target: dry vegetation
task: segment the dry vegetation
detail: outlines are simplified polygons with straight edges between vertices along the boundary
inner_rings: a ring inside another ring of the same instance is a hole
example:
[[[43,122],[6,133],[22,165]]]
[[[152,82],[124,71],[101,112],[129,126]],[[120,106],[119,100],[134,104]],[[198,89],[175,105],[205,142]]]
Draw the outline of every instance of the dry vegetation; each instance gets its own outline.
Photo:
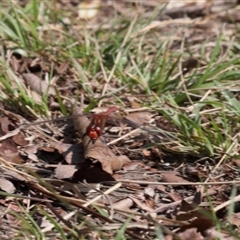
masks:
[[[0,239],[163,239],[167,240],[178,239],[239,239],[240,167],[239,123],[240,113],[239,93],[240,89],[239,30],[240,15],[238,1],[179,1],[143,0],[100,1],[94,0],[84,1],[68,0],[42,1],[31,0],[0,2],[0,37],[1,41],[0,54],[0,134],[0,208],[1,212]],[[85,132],[93,118],[101,124],[107,120],[103,136],[92,142]],[[113,106],[118,108],[108,117],[100,113]]]

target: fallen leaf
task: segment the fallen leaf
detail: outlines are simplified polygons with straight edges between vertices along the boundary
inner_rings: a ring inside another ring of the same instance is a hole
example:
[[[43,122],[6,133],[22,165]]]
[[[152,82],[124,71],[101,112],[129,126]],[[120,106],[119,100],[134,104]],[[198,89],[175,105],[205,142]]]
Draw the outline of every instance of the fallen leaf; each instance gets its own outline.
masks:
[[[123,210],[129,210],[133,205],[133,200],[130,198],[127,198],[123,199],[112,204],[112,207],[115,208]]]
[[[153,198],[155,194],[155,192],[153,188],[149,187],[148,187],[144,189],[144,194],[145,194],[150,197]]]
[[[22,75],[26,82],[29,87],[33,90],[39,94],[42,94],[47,95],[45,94],[51,95],[55,95],[54,87],[53,89],[46,81],[42,81],[39,77],[31,73],[24,73]]]
[[[73,144],[62,143],[50,142],[49,144],[60,152],[63,156],[65,160],[68,164],[76,164],[80,163],[84,161],[84,157],[81,146],[79,144],[71,145]]]
[[[58,179],[67,179],[72,178],[75,172],[78,171],[79,167],[80,166],[72,165],[64,165],[60,164],[56,167],[55,172],[55,177]]]
[[[62,74],[68,69],[69,65],[69,61],[66,61],[62,63],[61,64],[56,70],[58,74]]]
[[[152,114],[150,112],[144,111],[140,111],[142,112],[138,111],[140,112],[131,113],[124,117],[125,119],[129,120],[134,123],[136,123],[136,125],[142,126],[150,121],[151,119]],[[131,126],[131,123],[130,124]]]
[[[157,191],[158,190],[164,193],[168,193],[166,191],[166,187],[162,185],[158,185],[157,187]]]
[[[38,150],[38,148],[35,144],[34,146],[31,146],[24,149],[24,151],[27,155],[29,159],[33,160],[34,162],[38,162],[38,158],[36,154]]]
[[[172,192],[168,193],[168,196],[174,201],[176,202],[183,199],[182,198],[177,192],[170,191]]]
[[[16,189],[14,185],[8,180],[3,178],[0,178],[0,186],[1,190],[2,190],[8,193],[14,193]]]
[[[153,214],[154,213],[154,209],[145,203],[140,201],[139,199],[132,197],[131,198],[137,206],[141,208],[141,209]]]
[[[3,172],[3,176],[7,179],[20,181],[26,181],[26,179],[21,175],[15,171],[11,170],[7,170]]]
[[[29,141],[25,140],[25,137],[23,133],[21,132],[17,133],[19,134],[14,135],[12,139],[14,143],[15,143],[20,146],[25,146],[29,144]]]
[[[8,128],[10,122],[8,118],[9,117],[0,117],[1,130],[3,134],[4,133],[7,134],[9,130],[9,126]]]
[[[5,160],[12,163],[19,164],[23,164],[24,162],[23,158],[20,156],[18,152],[14,153],[9,153],[3,154],[5,153],[0,153],[0,156]]]
[[[125,170],[129,170],[127,171],[131,170],[129,171],[135,170],[139,165],[140,167],[142,163],[139,161],[132,161],[132,163],[129,159],[130,162],[125,164],[123,168]]]
[[[0,156],[1,154],[4,155],[16,153],[18,153],[18,151],[17,146],[13,143],[11,139],[7,139],[3,141],[0,144]]]
[[[238,212],[239,213],[234,213],[230,215],[228,215],[228,222],[238,227],[240,226],[240,213]]]
[[[191,228],[187,229],[183,232],[178,234],[178,237],[182,240],[202,240],[206,239],[200,234],[202,233],[197,232],[197,228]]]
[[[163,182],[174,183],[188,183],[190,182],[181,177],[176,175],[178,173],[174,172],[168,172],[166,173],[162,173],[162,177],[161,181]],[[176,187],[178,186],[174,186],[172,187]]]
[[[233,162],[237,165],[235,166],[240,167],[240,159],[234,159]]]
[[[20,129],[18,128],[14,130],[9,132],[4,135],[0,137],[0,141],[6,140],[7,139],[16,135],[20,132]]]

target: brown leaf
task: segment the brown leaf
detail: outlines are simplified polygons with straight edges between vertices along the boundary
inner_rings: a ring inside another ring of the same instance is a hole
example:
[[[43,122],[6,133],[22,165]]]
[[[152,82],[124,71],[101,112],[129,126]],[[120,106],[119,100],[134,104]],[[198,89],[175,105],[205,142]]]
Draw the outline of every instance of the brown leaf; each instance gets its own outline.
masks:
[[[162,185],[158,185],[157,187],[157,191],[158,190],[162,192],[167,193],[166,191],[166,187]]]
[[[26,179],[21,175],[15,171],[11,170],[7,170],[3,172],[3,176],[8,179],[12,180],[25,181]]]
[[[183,232],[178,234],[178,237],[182,240],[204,240],[204,238],[198,231],[197,233],[197,228],[190,228],[188,229],[187,229]]]
[[[90,122],[86,116],[83,115],[79,117],[74,119],[74,125],[75,129],[79,132],[80,136],[83,137],[84,155],[86,159],[89,159],[94,162],[100,162],[103,170],[111,174],[114,172],[112,171],[120,170],[124,164],[128,162],[128,161],[125,157],[125,160],[118,157],[114,154],[111,150],[101,139],[97,139],[95,143],[92,143],[92,141],[90,141],[89,137],[85,135],[87,127],[89,126]],[[80,108],[75,107],[74,110],[74,115],[78,115],[82,113],[80,109]]]
[[[12,131],[10,131],[4,135],[0,137],[0,141],[2,141],[6,139],[10,138],[16,135],[20,132],[20,129],[18,128]]]
[[[144,203],[139,200],[139,199],[132,197],[131,198],[137,206],[141,208],[141,209],[151,213],[155,212],[154,211],[154,209],[153,208],[149,206],[149,204]]]
[[[13,137],[12,139],[17,145],[22,146],[28,145],[29,141],[25,140],[25,137],[23,133],[21,132],[20,132],[14,136]]]
[[[235,159],[233,160],[237,167],[240,167],[240,159]]]
[[[41,102],[42,104],[42,96],[41,95],[43,94],[40,94],[34,91],[35,90],[27,89],[27,92],[28,96],[29,96],[36,102],[40,104]]]
[[[141,111],[143,112],[139,112],[131,113],[128,115],[124,117],[124,118],[129,120],[134,123],[135,123],[140,126],[141,126],[147,123],[151,120],[151,113],[150,113],[146,111]]]
[[[9,127],[8,127],[10,123],[10,122],[8,118],[9,117],[0,117],[0,119],[1,129],[2,133],[7,134],[9,130]]]
[[[112,207],[115,208],[123,210],[129,210],[133,205],[133,200],[130,198],[127,198],[123,199],[114,203],[113,205],[112,203]]]
[[[1,190],[2,190],[8,193],[14,193],[16,189],[14,185],[8,180],[1,178],[0,179],[0,186]]]
[[[84,161],[84,156],[81,148],[79,144],[74,145],[65,143],[61,143],[51,142],[51,146],[55,147],[63,156],[65,160],[68,164],[77,164]]]
[[[24,73],[22,75],[26,82],[29,86],[31,89],[40,94],[56,95],[54,89],[50,86],[49,85],[46,81],[42,81],[39,77],[31,73]]]
[[[64,61],[66,62],[61,63],[61,65],[56,69],[58,74],[63,74],[67,69],[69,65],[69,61]]]
[[[172,192],[168,193],[168,195],[172,200],[176,202],[182,199],[182,197],[176,192],[174,192],[170,191]]]
[[[73,177],[74,174],[77,170],[78,172],[79,166],[73,165],[60,165],[60,164],[56,167],[55,172],[55,177],[59,179],[68,179],[72,177]]]
[[[130,171],[135,170],[139,165],[140,167],[142,163],[139,161],[134,161],[132,162],[126,163],[123,168],[125,170],[132,170]]]
[[[174,172],[168,172],[166,173],[162,173],[162,182],[177,183],[188,183],[190,182],[186,180],[181,177],[176,175],[178,173]]]
[[[16,153],[11,153],[3,154],[5,153],[0,153],[0,156],[5,160],[12,163],[19,164],[23,164],[24,162],[24,161],[21,156],[19,156],[18,152]]]
[[[31,146],[24,149],[24,151],[27,155],[29,159],[33,160],[34,162],[38,162],[38,156],[37,158],[36,154],[38,150],[38,148],[35,144],[34,146]]]
[[[7,139],[3,141],[2,141],[0,145],[0,154],[4,154],[4,155],[8,154],[17,153],[18,151],[17,146],[14,144],[13,143],[11,139]]]
[[[240,213],[238,212],[239,213],[234,213],[230,215],[228,215],[228,222],[229,222],[234,225],[238,227],[240,226]]]

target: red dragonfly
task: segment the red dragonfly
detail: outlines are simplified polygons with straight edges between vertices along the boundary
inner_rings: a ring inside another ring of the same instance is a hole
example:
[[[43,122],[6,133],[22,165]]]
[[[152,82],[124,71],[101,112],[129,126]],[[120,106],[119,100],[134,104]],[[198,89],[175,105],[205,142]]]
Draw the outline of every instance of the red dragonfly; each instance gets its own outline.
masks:
[[[111,107],[106,111],[101,113],[95,114],[93,114],[89,125],[86,130],[86,134],[91,140],[93,144],[102,134],[104,128],[107,120],[110,114],[116,111],[118,109],[115,107]]]
[[[110,114],[118,110],[117,109],[114,105],[113,107],[110,107],[107,111],[99,113],[95,113],[91,115],[91,119],[89,124],[84,135],[82,136],[88,136],[92,142],[93,144],[100,137],[102,136],[103,132],[106,122],[108,119]],[[37,122],[32,123],[26,125],[32,125],[41,124],[54,121],[58,121],[66,119],[78,117],[85,114],[78,114],[76,115],[69,116],[65,117],[62,117],[55,119]],[[172,138],[168,134],[161,132],[162,133],[159,132],[148,130],[143,127],[143,129],[151,134],[157,136],[161,138],[161,135],[168,139]],[[135,128],[142,128],[142,127],[128,119],[121,119],[115,118],[119,121],[123,121]],[[114,117],[111,116],[111,118],[114,118]]]

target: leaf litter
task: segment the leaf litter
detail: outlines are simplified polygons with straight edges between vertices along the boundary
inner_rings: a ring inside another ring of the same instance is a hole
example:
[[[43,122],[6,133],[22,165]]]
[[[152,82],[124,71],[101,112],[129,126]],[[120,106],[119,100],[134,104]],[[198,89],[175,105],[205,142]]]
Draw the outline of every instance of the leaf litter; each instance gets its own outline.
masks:
[[[151,148],[139,151],[139,147],[143,146],[149,139],[140,140],[133,135],[120,140],[117,145],[109,146],[101,138],[92,143],[88,137],[84,135],[90,120],[83,115],[73,120],[75,128],[81,138],[80,142],[68,141],[72,136],[66,138],[60,135],[58,131],[45,127],[31,126],[28,130],[18,126],[22,121],[22,117],[16,113],[13,118],[2,108],[5,117],[0,119],[1,129],[1,144],[0,149],[2,177],[0,183],[1,193],[16,193],[13,197],[16,202],[0,202],[1,206],[11,207],[19,212],[23,211],[15,203],[23,197],[29,202],[21,201],[22,206],[28,207],[39,206],[40,201],[36,204],[32,199],[42,199],[54,202],[54,206],[46,205],[64,225],[68,227],[73,218],[67,214],[63,214],[64,222],[60,215],[54,210],[60,207],[62,212],[69,211],[68,207],[62,207],[58,200],[71,204],[75,211],[82,213],[98,227],[107,225],[109,229],[118,229],[131,217],[131,222],[126,227],[126,233],[134,239],[156,239],[155,228],[161,229],[165,239],[205,239],[213,238],[232,239],[222,231],[216,231],[217,219],[239,227],[237,211],[226,218],[226,214],[220,212],[220,210],[228,211],[231,206],[231,194],[232,188],[227,181],[232,181],[239,177],[236,169],[240,164],[236,158],[227,165],[222,165],[218,170],[213,172],[213,163],[199,162],[193,157],[184,164],[174,155],[168,152],[158,154]],[[20,61],[14,55],[10,56],[12,68],[26,80],[26,87],[38,94],[49,94],[56,99],[56,91],[32,70],[33,68],[48,69],[43,61],[33,60],[24,57]],[[191,19],[179,22],[179,14],[198,15],[204,15],[205,7],[201,6],[187,6],[174,9],[166,9],[165,14],[177,19],[180,24],[186,24],[193,23]],[[150,30],[171,27],[176,22],[170,21],[158,21],[150,24],[137,33],[142,34]],[[184,75],[197,68],[199,62],[197,58],[189,58],[182,64]],[[177,133],[177,129],[166,119],[162,116],[158,120],[157,126]],[[127,118],[141,125],[148,112],[143,113],[139,112]],[[64,62],[56,67],[57,76],[55,80],[66,71],[71,72],[68,63]],[[201,35],[202,29],[194,22],[198,38],[190,38],[190,44],[200,42],[205,38]],[[211,181],[212,185],[204,185],[200,192],[194,183],[207,181]],[[219,210],[213,209],[208,205],[219,206],[223,201],[225,205]],[[144,5],[150,6],[158,1],[144,1]],[[48,228],[43,223],[44,232],[49,232],[54,227]],[[79,186],[79,182],[85,183],[87,192]],[[100,9],[93,13],[97,20]],[[125,179],[120,186],[114,187],[116,183]],[[227,183],[219,186],[214,184],[220,181]],[[74,107],[74,114],[79,114],[79,109]],[[118,11],[124,13],[120,2]],[[86,183],[101,183],[100,186],[92,185]],[[105,210],[104,214],[100,213],[99,207]],[[94,199],[95,206],[88,204]],[[233,187],[239,188],[237,180]],[[38,210],[38,217],[43,220]],[[12,215],[8,213],[9,222]],[[62,88],[62,96],[66,92]],[[130,181],[138,179],[138,183]],[[107,192],[111,187],[115,190]],[[232,16],[237,19],[237,14]],[[107,237],[110,232],[105,232]],[[216,215],[215,219],[210,217]],[[72,90],[76,86],[71,86]],[[70,106],[69,102],[65,105]]]

